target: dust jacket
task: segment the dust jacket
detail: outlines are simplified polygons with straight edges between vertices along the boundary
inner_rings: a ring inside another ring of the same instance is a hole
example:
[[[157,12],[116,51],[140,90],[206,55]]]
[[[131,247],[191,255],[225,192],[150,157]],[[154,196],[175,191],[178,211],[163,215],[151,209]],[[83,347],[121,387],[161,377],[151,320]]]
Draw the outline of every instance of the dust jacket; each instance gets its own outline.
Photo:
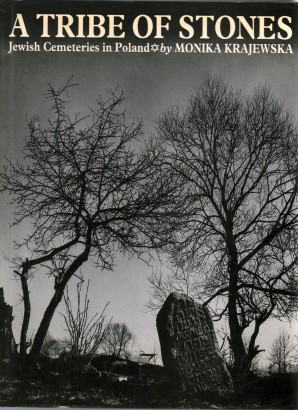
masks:
[[[298,174],[297,108],[298,104],[298,15],[296,2],[103,1],[89,0],[0,0],[0,158],[1,267],[0,274],[0,406],[183,408],[298,408],[298,326],[297,322],[298,272]]]

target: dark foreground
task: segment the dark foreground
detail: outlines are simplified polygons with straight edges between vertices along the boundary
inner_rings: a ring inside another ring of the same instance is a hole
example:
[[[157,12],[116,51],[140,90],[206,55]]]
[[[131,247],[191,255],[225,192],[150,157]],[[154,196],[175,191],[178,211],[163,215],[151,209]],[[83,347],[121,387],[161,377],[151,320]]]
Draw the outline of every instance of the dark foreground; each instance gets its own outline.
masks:
[[[87,366],[77,365],[67,365],[67,370],[58,369],[55,363],[47,364],[46,368],[40,368],[34,371],[28,365],[28,369],[18,374],[2,376],[0,380],[0,406],[54,406],[85,407],[160,408],[272,408],[298,409],[298,374],[273,375],[265,377],[252,377],[251,381],[244,387],[241,396],[220,398],[212,396],[189,397],[166,378],[162,367],[148,364],[143,366],[127,362],[115,362],[112,367],[106,361]]]

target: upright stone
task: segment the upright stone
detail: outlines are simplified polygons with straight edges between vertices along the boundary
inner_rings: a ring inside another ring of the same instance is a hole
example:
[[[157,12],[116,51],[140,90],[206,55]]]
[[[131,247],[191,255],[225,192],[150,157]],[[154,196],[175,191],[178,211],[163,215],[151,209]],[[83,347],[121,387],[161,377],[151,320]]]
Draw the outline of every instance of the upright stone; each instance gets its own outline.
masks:
[[[180,383],[183,389],[193,394],[203,393],[215,393],[221,395],[233,392],[233,388],[231,378],[219,349],[211,317],[207,308],[202,306],[186,295],[175,292],[169,295],[157,316],[157,328],[159,336],[163,363],[170,378]]]
[[[6,360],[11,358],[15,352],[15,344],[12,329],[12,324],[13,318],[12,311],[12,307],[6,303],[5,304],[4,293],[3,288],[0,288],[0,361]]]

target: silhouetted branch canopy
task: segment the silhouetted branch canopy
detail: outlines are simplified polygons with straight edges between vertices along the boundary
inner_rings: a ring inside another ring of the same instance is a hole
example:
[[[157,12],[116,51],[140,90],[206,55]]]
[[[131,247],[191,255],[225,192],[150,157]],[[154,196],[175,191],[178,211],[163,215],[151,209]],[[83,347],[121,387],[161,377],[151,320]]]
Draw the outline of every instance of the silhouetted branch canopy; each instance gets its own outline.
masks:
[[[208,76],[200,87],[195,91],[185,108],[172,106],[159,117],[157,128],[157,141],[165,149],[162,166],[165,174],[184,181],[186,212],[175,233],[171,255],[173,265],[192,273],[196,270],[200,281],[200,291],[197,286],[193,295],[203,302],[210,302],[221,297],[221,302],[214,312],[218,316],[227,311],[227,298],[231,289],[230,265],[234,264],[235,280],[234,289],[237,299],[237,308],[241,327],[246,328],[254,319],[261,321],[274,314],[290,314],[297,305],[298,258],[297,235],[298,220],[297,195],[297,128],[293,117],[281,101],[274,97],[267,86],[257,87],[250,96],[246,96],[221,79]],[[161,283],[155,278],[151,283],[161,293]],[[177,283],[177,274],[173,280]],[[169,287],[169,280],[164,286]]]
[[[60,266],[66,257],[73,257],[86,244],[86,240],[90,241],[93,260],[97,265],[107,268],[112,268],[114,254],[118,249],[130,252],[141,252],[143,248],[150,248],[162,245],[161,237],[152,221],[160,219],[168,212],[168,205],[173,203],[176,188],[170,178],[158,179],[157,157],[161,154],[157,148],[148,149],[150,142],[146,145],[141,139],[143,135],[141,122],[131,122],[127,119],[123,105],[125,98],[123,93],[118,90],[108,91],[106,98],[99,96],[94,107],[85,115],[71,113],[68,94],[75,85],[71,78],[66,85],[57,90],[50,86],[46,96],[51,105],[49,119],[44,127],[38,116],[34,116],[28,123],[29,133],[25,140],[24,153],[24,162],[19,163],[9,158],[1,177],[2,191],[7,191],[11,196],[16,225],[28,218],[34,228],[19,245],[25,245],[32,250],[32,258],[26,262],[28,267],[55,259]]]

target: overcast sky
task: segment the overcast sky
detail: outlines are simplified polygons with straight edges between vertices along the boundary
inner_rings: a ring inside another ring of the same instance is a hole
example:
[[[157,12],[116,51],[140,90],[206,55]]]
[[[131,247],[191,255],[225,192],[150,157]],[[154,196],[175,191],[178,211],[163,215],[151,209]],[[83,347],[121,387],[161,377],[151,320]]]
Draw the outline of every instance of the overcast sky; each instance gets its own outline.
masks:
[[[46,118],[48,106],[43,96],[49,82],[56,86],[63,85],[72,74],[80,85],[71,95],[73,111],[84,111],[86,106],[92,106],[99,92],[119,86],[125,91],[128,116],[143,119],[145,138],[154,133],[154,121],[165,108],[176,102],[184,104],[196,86],[198,86],[206,73],[220,75],[247,94],[257,85],[267,83],[275,95],[282,99],[293,112],[297,112],[298,103],[297,74],[298,64],[297,54],[281,55],[259,55],[255,56],[215,54],[171,54],[167,56],[156,54],[147,54],[55,53],[18,53],[7,55],[2,52],[1,103],[0,117],[1,129],[0,142],[1,166],[5,155],[20,159],[23,137],[27,134],[26,119],[37,113]],[[136,348],[151,352],[158,343],[154,315],[144,312],[149,290],[146,277],[152,269],[139,260],[131,260],[119,255],[114,272],[107,272],[92,268],[88,262],[82,268],[83,275],[91,280],[90,295],[91,308],[94,312],[100,310],[110,300],[107,316],[113,316],[114,322],[125,322],[136,335],[138,342]],[[0,263],[1,267],[0,286],[4,286],[6,301],[13,305],[15,317],[14,326],[17,335],[21,322],[21,308],[17,305],[21,291],[20,284],[15,282],[9,263],[4,258],[4,254],[11,256],[13,252],[12,241],[23,234],[29,226],[13,229],[9,228],[12,208],[6,204],[6,197],[2,195],[0,203],[0,224],[1,229],[0,242]],[[52,282],[44,276],[37,276],[30,284],[32,304],[32,318],[31,331],[36,329],[53,291]],[[259,340],[260,347],[268,349],[280,327],[273,321],[263,326]],[[53,336],[64,337],[62,316],[58,313],[63,309],[58,307],[50,329]],[[292,332],[298,333],[297,325],[293,323]],[[77,281],[74,277],[71,282],[71,290]]]

